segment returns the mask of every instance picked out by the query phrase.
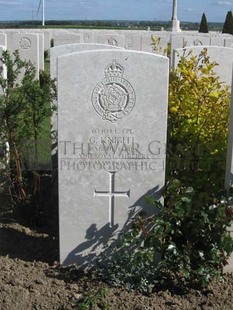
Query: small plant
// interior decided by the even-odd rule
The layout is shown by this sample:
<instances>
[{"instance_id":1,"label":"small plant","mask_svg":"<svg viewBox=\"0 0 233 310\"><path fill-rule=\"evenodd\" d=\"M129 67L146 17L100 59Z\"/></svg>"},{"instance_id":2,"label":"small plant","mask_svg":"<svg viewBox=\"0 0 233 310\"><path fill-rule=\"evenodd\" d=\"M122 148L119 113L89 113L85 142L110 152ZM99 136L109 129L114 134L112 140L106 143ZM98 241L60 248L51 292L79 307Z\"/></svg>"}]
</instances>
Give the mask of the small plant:
<instances>
[{"instance_id":1,"label":"small plant","mask_svg":"<svg viewBox=\"0 0 233 310\"><path fill-rule=\"evenodd\" d=\"M178 282L180 286L189 286L202 288L208 285L213 278L221 279L223 268L227 263L227 259L233 250L233 241L227 228L230 226L233 219L233 211L224 197L214 198L210 198L204 197L190 187L186 188L177 180L173 180L167 184L165 195L165 206L148 196L147 200L155 209L160 210L158 214L150 217L140 216L134 219L131 230L123 237L121 245L112 252L114 258L108 260L107 268L103 272L104 275L112 285L119 286L123 286L127 288L135 288L144 293L150 293L155 287L164 285L168 279L174 281Z\"/></svg>"},{"instance_id":2,"label":"small plant","mask_svg":"<svg viewBox=\"0 0 233 310\"><path fill-rule=\"evenodd\" d=\"M49 52L50 51L46 50L44 52L44 59L46 62L49 58Z\"/></svg>"},{"instance_id":3,"label":"small plant","mask_svg":"<svg viewBox=\"0 0 233 310\"><path fill-rule=\"evenodd\" d=\"M151 43L153 51L154 52L157 54L167 55L167 51L166 47L164 50L160 45L161 38L160 37L156 37L153 33L151 36L152 44Z\"/></svg>"},{"instance_id":4,"label":"small plant","mask_svg":"<svg viewBox=\"0 0 233 310\"><path fill-rule=\"evenodd\" d=\"M105 288L100 288L96 291L92 291L88 292L84 298L78 303L77 308L79 310L91 310L98 306L98 308L105 310L109 309L109 307L106 301L105 300L107 296L107 292Z\"/></svg>"}]
</instances>

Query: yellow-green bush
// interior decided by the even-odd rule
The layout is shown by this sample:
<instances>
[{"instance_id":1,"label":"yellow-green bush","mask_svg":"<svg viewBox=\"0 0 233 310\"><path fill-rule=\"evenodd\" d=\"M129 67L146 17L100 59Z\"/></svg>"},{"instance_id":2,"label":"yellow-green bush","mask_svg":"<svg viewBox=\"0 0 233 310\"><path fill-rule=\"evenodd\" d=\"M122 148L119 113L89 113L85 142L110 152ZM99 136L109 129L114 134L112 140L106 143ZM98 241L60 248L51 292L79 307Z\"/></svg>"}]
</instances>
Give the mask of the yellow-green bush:
<instances>
[{"instance_id":1,"label":"yellow-green bush","mask_svg":"<svg viewBox=\"0 0 233 310\"><path fill-rule=\"evenodd\" d=\"M228 130L228 124L230 105L230 90L228 86L224 85L214 71L217 64L216 62L211 62L206 49L203 49L199 56L195 56L191 53L182 56L176 69L172 70L170 74L169 97L168 138L168 149L167 176L174 176L182 181L186 186L191 185L204 191L209 193L223 188Z\"/></svg>"}]
</instances>

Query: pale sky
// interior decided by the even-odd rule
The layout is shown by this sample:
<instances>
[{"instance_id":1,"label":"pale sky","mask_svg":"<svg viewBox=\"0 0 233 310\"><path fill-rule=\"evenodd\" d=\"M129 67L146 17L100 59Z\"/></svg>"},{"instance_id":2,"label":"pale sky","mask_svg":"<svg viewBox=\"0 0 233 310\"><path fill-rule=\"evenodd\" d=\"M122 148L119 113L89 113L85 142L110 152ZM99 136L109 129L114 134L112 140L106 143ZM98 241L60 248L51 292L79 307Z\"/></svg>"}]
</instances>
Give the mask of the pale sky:
<instances>
[{"instance_id":1,"label":"pale sky","mask_svg":"<svg viewBox=\"0 0 233 310\"><path fill-rule=\"evenodd\" d=\"M118 20L146 20L151 21L158 20L167 21L171 20L173 0L44 0L45 4L45 20ZM224 22L227 11L233 10L233 0L177 0L178 4L178 20L184 21L200 22L202 13L205 12L208 22ZM40 0L0 0L0 21L15 20L24 20L41 19L41 11L37 16L37 10Z\"/></svg>"}]
</instances>

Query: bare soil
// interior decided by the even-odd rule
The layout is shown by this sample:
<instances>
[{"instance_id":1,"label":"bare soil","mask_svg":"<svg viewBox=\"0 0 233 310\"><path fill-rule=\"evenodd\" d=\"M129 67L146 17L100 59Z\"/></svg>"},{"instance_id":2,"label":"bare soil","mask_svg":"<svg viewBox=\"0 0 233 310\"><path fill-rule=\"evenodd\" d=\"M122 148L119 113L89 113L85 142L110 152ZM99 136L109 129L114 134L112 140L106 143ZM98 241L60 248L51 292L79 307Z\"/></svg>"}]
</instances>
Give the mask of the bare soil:
<instances>
[{"instance_id":1,"label":"bare soil","mask_svg":"<svg viewBox=\"0 0 233 310\"><path fill-rule=\"evenodd\" d=\"M135 310L158 309L222 309L229 310L233 309L233 274L226 274L222 283L212 282L208 288L202 291L190 290L185 293L173 288L168 289L155 292L149 296L145 296L137 292L111 287L95 278L94 274L86 274L78 272L74 266L70 266L65 268L59 265L58 261L58 240L55 236L27 227L15 222L16 223L0 223L0 310L15 310L46 309L50 310L61 309L67 310L72 309L130 309Z\"/></svg>"}]
</instances>

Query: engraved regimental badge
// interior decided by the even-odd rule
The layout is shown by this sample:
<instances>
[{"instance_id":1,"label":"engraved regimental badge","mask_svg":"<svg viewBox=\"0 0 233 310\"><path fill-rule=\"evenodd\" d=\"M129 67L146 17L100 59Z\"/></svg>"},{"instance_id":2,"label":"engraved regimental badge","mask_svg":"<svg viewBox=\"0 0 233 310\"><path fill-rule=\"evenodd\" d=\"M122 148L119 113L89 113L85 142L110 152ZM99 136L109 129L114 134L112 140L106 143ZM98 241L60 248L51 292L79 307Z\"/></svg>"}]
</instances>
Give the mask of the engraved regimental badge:
<instances>
[{"instance_id":1,"label":"engraved regimental badge","mask_svg":"<svg viewBox=\"0 0 233 310\"><path fill-rule=\"evenodd\" d=\"M135 105L136 97L135 92L133 88L129 82L123 78L124 69L122 65L118 64L114 58L112 63L107 66L104 71L105 73L105 78L101 82L97 84L93 91L92 96L92 103L95 110L103 119L109 121L113 123L127 115L132 111Z\"/></svg>"},{"instance_id":2,"label":"engraved regimental badge","mask_svg":"<svg viewBox=\"0 0 233 310\"><path fill-rule=\"evenodd\" d=\"M21 38L21 40L19 41L19 45L21 49L29 49L31 46L31 42L29 38L25 37Z\"/></svg>"}]
</instances>

